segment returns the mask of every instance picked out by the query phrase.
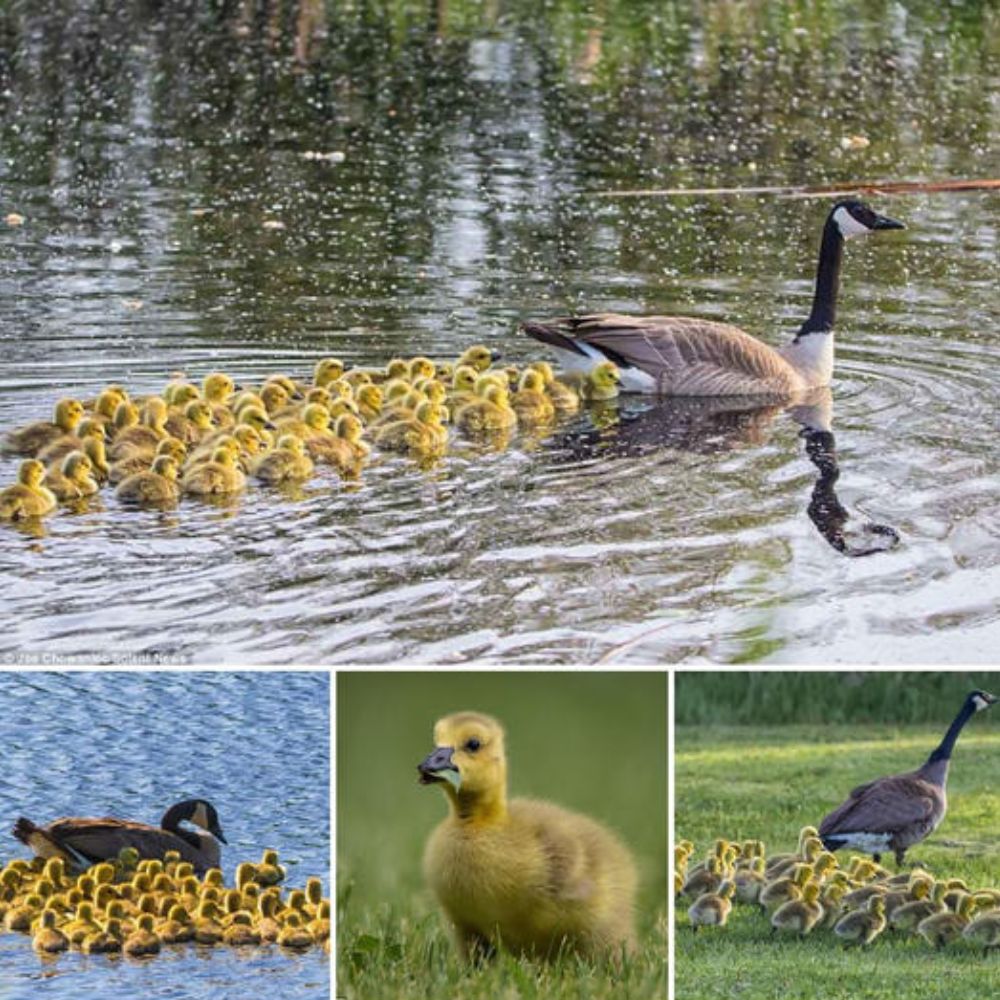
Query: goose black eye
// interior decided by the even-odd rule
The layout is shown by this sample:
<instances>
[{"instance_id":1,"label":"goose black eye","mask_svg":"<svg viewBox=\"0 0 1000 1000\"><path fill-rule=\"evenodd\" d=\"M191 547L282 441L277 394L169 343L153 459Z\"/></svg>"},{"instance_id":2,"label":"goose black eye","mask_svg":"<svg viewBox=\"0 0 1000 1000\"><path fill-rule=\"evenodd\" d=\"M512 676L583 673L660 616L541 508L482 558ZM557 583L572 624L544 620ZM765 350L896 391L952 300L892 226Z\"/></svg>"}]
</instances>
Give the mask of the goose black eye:
<instances>
[{"instance_id":1,"label":"goose black eye","mask_svg":"<svg viewBox=\"0 0 1000 1000\"><path fill-rule=\"evenodd\" d=\"M479 740L475 738L469 738L464 745L464 749L470 752L476 752L482 746Z\"/></svg>"}]
</instances>

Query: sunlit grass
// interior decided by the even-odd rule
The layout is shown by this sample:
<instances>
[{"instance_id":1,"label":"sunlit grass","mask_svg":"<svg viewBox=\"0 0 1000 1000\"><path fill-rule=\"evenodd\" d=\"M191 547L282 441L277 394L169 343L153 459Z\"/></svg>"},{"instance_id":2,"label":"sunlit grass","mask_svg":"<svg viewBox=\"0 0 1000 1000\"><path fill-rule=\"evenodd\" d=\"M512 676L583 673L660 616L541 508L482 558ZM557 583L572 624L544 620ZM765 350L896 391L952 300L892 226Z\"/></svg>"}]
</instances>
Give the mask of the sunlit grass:
<instances>
[{"instance_id":1,"label":"sunlit grass","mask_svg":"<svg viewBox=\"0 0 1000 1000\"><path fill-rule=\"evenodd\" d=\"M770 854L793 849L801 825L818 822L853 787L878 775L918 767L943 734L940 726L856 726L678 727L676 735L676 835L694 840L699 856L708 850L714 837L764 839ZM725 997L846 999L899 997L946 998L983 997L996 990L998 960L962 942L943 952L933 952L921 941L883 935L867 952L845 951L827 930L802 941L774 940L769 923L754 910L737 905L725 929L692 933L686 913L688 902L679 901L676 930L676 997L691 1000ZM1000 886L1000 839L995 822L1000 812L1000 734L976 732L974 719L958 743L949 780L949 810L940 828L906 858L926 864L936 875L961 877L975 887Z\"/></svg>"},{"instance_id":2,"label":"sunlit grass","mask_svg":"<svg viewBox=\"0 0 1000 1000\"><path fill-rule=\"evenodd\" d=\"M341 674L338 680L338 880L337 935L338 995L353 1000L546 998L643 1000L666 997L666 685L664 676L653 674L474 674L437 671L418 674ZM438 716L467 707L495 714L506 726L512 794L543 797L596 818L617 831L630 846L639 866L641 885L638 910L639 951L620 968L566 958L545 964L502 956L485 967L468 969L458 961L420 871L425 838L446 813L441 791L416 784L416 765L431 747L431 726Z\"/></svg>"}]
</instances>

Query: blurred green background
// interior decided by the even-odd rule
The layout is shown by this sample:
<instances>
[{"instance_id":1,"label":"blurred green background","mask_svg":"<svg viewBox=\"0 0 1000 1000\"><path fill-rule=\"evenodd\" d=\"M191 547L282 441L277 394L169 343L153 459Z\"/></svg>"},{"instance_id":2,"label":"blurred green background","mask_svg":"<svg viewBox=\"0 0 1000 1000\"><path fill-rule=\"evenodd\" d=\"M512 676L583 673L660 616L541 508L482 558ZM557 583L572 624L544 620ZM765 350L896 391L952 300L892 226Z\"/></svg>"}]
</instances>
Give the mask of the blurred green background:
<instances>
[{"instance_id":1,"label":"blurred green background","mask_svg":"<svg viewBox=\"0 0 1000 1000\"><path fill-rule=\"evenodd\" d=\"M948 723L956 715L967 693L979 687L1000 696L1000 674L974 670L951 672L894 672L880 671L856 672L678 672L676 676L676 720L678 725L774 725L820 723ZM976 728L1000 726L1000 711L990 711L976 720ZM821 729L816 738L824 738Z\"/></svg>"},{"instance_id":2,"label":"blurred green background","mask_svg":"<svg viewBox=\"0 0 1000 1000\"><path fill-rule=\"evenodd\" d=\"M460 673L436 671L416 673L340 673L337 679L337 892L350 891L342 922L350 925L361 913L389 905L420 915L436 909L420 874L422 850L429 833L447 813L442 791L417 784L416 766L432 748L432 727L437 718L457 710L476 709L495 716L506 726L510 795L540 797L594 817L618 832L633 851L640 869L641 888L638 921L640 933L665 914L667 877L667 677L657 673Z\"/></svg>"}]
</instances>

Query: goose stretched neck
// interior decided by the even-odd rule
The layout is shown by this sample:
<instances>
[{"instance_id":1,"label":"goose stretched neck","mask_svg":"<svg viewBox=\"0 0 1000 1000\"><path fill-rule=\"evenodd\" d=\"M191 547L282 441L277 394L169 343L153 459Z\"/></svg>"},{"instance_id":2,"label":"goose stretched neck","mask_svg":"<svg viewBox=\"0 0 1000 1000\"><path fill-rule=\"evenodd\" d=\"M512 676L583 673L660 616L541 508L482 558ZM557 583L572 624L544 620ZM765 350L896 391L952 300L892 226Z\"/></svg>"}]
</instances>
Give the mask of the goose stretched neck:
<instances>
[{"instance_id":1,"label":"goose stretched neck","mask_svg":"<svg viewBox=\"0 0 1000 1000\"><path fill-rule=\"evenodd\" d=\"M947 763L950 759L957 739L963 727L976 710L972 700L968 699L952 723L939 745L930 755L924 767L944 762L946 775Z\"/></svg>"},{"instance_id":2,"label":"goose stretched neck","mask_svg":"<svg viewBox=\"0 0 1000 1000\"><path fill-rule=\"evenodd\" d=\"M843 246L843 237L831 213L824 227L817 270L813 303L810 315L802 325L796 336L796 340L806 334L831 331L835 320L836 304L839 288Z\"/></svg>"}]
</instances>

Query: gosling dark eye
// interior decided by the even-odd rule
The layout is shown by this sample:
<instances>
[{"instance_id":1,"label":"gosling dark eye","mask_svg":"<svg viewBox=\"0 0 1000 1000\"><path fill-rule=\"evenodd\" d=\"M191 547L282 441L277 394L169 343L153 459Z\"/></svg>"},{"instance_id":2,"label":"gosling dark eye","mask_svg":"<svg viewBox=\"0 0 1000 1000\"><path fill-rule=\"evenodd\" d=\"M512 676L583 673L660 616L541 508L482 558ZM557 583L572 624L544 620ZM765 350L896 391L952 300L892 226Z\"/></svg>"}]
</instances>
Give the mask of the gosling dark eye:
<instances>
[{"instance_id":1,"label":"gosling dark eye","mask_svg":"<svg viewBox=\"0 0 1000 1000\"><path fill-rule=\"evenodd\" d=\"M476 752L482 746L479 740L475 738L469 738L464 745L464 749L470 752Z\"/></svg>"}]
</instances>

